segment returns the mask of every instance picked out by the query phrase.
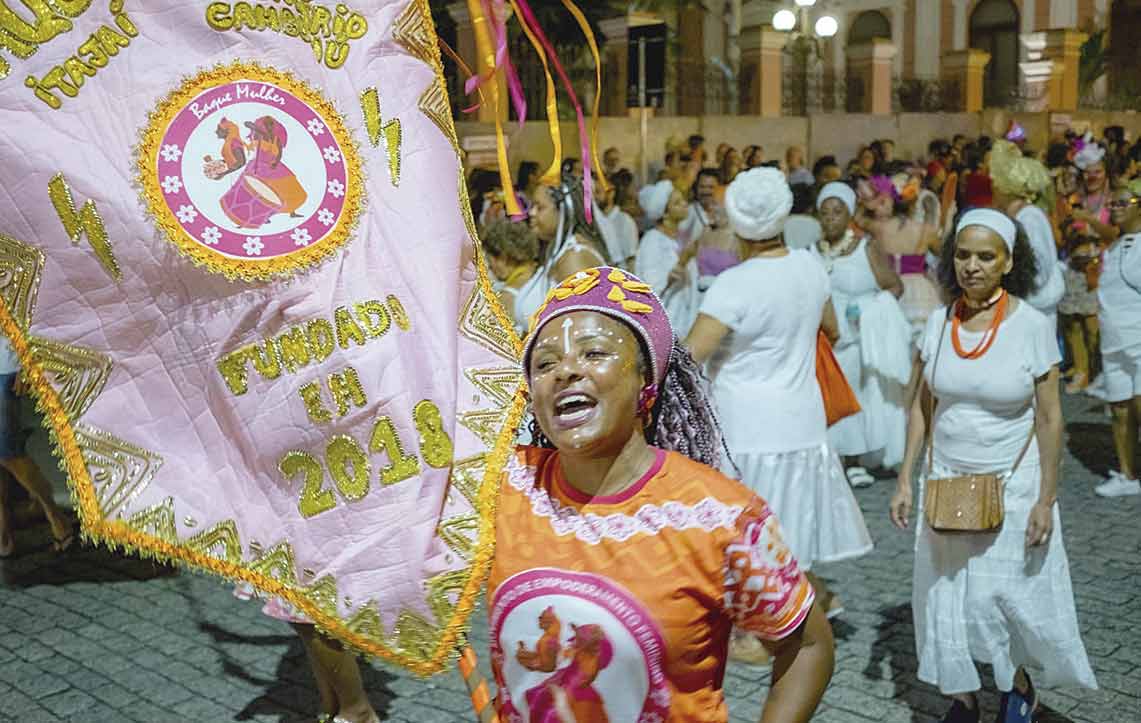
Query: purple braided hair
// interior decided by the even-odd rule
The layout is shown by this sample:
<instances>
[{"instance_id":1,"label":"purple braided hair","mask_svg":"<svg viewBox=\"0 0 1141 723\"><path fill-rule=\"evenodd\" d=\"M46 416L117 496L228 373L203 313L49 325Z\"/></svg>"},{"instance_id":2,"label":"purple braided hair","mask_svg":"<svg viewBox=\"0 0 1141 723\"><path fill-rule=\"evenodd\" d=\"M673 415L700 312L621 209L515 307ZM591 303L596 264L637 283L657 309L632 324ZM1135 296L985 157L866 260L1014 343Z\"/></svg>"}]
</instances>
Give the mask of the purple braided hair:
<instances>
[{"instance_id":1,"label":"purple braided hair","mask_svg":"<svg viewBox=\"0 0 1141 723\"><path fill-rule=\"evenodd\" d=\"M670 451L675 451L716 469L721 469L723 460L731 465L739 479L741 473L729 454L714 407L708 379L687 349L675 339L665 379L659 386L658 397L651 414L651 420L645 432L648 444ZM529 426L533 446L554 448L553 444L545 437L536 420L532 419ZM647 355L642 348L643 365Z\"/></svg>"}]
</instances>

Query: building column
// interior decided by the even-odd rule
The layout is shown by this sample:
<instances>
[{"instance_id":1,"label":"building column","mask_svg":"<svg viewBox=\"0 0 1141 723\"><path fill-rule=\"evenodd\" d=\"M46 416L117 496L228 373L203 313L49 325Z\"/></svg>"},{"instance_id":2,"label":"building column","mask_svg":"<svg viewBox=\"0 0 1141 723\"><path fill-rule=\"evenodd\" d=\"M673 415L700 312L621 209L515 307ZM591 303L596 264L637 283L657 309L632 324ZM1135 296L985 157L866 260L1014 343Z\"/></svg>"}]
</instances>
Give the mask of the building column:
<instances>
[{"instance_id":1,"label":"building column","mask_svg":"<svg viewBox=\"0 0 1141 723\"><path fill-rule=\"evenodd\" d=\"M1054 111L1070 111L1077 110L1079 101L1079 68L1082 43L1088 38L1087 34L1071 29L1059 29L1043 32L1044 39L1043 58L1052 62L1049 87L1048 109Z\"/></svg>"},{"instance_id":2,"label":"building column","mask_svg":"<svg viewBox=\"0 0 1141 723\"><path fill-rule=\"evenodd\" d=\"M1022 0L1020 12L1020 33L1031 33L1035 31L1036 5L1036 0ZM1044 2L1049 0L1043 0Z\"/></svg>"},{"instance_id":3,"label":"building column","mask_svg":"<svg viewBox=\"0 0 1141 723\"><path fill-rule=\"evenodd\" d=\"M933 79L939 77L939 53L941 41L941 16L942 4L938 2L917 2L913 28L916 34L915 45L915 75L920 78Z\"/></svg>"},{"instance_id":4,"label":"building column","mask_svg":"<svg viewBox=\"0 0 1141 723\"><path fill-rule=\"evenodd\" d=\"M1054 82L1053 61L1045 58L1046 32L1025 32L1020 35L1020 93L1026 100L1026 111L1039 112L1047 110L1050 97L1056 91L1051 89Z\"/></svg>"},{"instance_id":5,"label":"building column","mask_svg":"<svg viewBox=\"0 0 1141 723\"><path fill-rule=\"evenodd\" d=\"M847 47L848 70L849 82L858 79L863 90L860 106L854 109L859 112L881 115L893 113L893 61L897 53L896 47L890 40L875 37L871 42Z\"/></svg>"},{"instance_id":6,"label":"building column","mask_svg":"<svg viewBox=\"0 0 1141 723\"><path fill-rule=\"evenodd\" d=\"M982 110L984 94L984 75L985 69L990 60L990 54L976 49L968 49L959 51L952 51L943 55L943 77L955 90L956 97L952 98L954 107L959 111L972 113Z\"/></svg>"},{"instance_id":7,"label":"building column","mask_svg":"<svg viewBox=\"0 0 1141 723\"><path fill-rule=\"evenodd\" d=\"M472 19L466 2L454 2L447 6L449 14L456 25L456 52L475 73L482 75L489 69L484 57L478 50ZM510 102L505 80L501 74L497 74L490 82L494 82L498 85L500 102L498 108L499 121L507 122ZM480 104L475 118L480 122L496 122L496 106L491 101L490 93L485 88L484 95L488 101Z\"/></svg>"},{"instance_id":8,"label":"building column","mask_svg":"<svg viewBox=\"0 0 1141 723\"><path fill-rule=\"evenodd\" d=\"M970 4L970 0L953 0L953 51L960 51L968 49L969 33L969 20L968 13Z\"/></svg>"},{"instance_id":9,"label":"building column","mask_svg":"<svg viewBox=\"0 0 1141 723\"><path fill-rule=\"evenodd\" d=\"M704 9L700 6L687 6L678 9L678 21L679 55L677 65L676 87L678 102L678 114L685 116L699 116L705 113L705 84Z\"/></svg>"},{"instance_id":10,"label":"building column","mask_svg":"<svg viewBox=\"0 0 1141 723\"><path fill-rule=\"evenodd\" d=\"M614 116L627 116L629 77L629 28L627 17L622 16L600 21L599 26L605 37L603 50L604 104L604 114Z\"/></svg>"},{"instance_id":11,"label":"building column","mask_svg":"<svg viewBox=\"0 0 1141 723\"><path fill-rule=\"evenodd\" d=\"M890 9L890 19L892 30L892 42L897 50L893 60L893 77L903 77L903 67L905 40L905 34L907 30L906 19L906 11L903 0L897 0Z\"/></svg>"},{"instance_id":12,"label":"building column","mask_svg":"<svg viewBox=\"0 0 1141 723\"><path fill-rule=\"evenodd\" d=\"M742 89L742 109L745 113L765 117L779 117L782 113L782 99L783 49L788 36L767 26L763 26L742 37L742 69L741 78L744 85Z\"/></svg>"},{"instance_id":13,"label":"building column","mask_svg":"<svg viewBox=\"0 0 1141 723\"><path fill-rule=\"evenodd\" d=\"M1078 0L1050 0L1050 28L1075 28L1078 23Z\"/></svg>"}]
</instances>

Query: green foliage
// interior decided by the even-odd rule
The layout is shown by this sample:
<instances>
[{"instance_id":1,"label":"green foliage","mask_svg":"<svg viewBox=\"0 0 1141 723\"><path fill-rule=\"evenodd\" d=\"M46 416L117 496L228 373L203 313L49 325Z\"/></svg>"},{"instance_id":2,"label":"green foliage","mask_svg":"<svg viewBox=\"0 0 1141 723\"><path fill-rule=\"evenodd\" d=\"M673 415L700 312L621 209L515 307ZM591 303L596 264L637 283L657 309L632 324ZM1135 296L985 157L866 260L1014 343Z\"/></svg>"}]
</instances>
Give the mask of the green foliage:
<instances>
[{"instance_id":1,"label":"green foliage","mask_svg":"<svg viewBox=\"0 0 1141 723\"><path fill-rule=\"evenodd\" d=\"M1092 88L1093 84L1107 72L1108 60L1108 48L1105 42L1108 29L1102 28L1091 31L1086 41L1082 44L1079 65L1079 94L1084 97Z\"/></svg>"}]
</instances>

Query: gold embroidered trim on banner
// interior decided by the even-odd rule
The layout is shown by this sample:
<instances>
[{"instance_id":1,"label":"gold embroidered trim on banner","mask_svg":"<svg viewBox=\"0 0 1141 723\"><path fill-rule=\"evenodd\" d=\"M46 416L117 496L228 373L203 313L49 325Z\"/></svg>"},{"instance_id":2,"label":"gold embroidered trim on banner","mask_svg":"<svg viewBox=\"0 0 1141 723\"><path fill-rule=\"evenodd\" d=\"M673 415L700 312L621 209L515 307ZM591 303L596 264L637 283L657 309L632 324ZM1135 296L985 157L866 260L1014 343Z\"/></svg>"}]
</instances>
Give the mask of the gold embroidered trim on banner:
<instances>
[{"instance_id":1,"label":"gold embroidered trim on banner","mask_svg":"<svg viewBox=\"0 0 1141 723\"><path fill-rule=\"evenodd\" d=\"M45 259L41 251L0 232L0 298L20 329L27 331L35 304Z\"/></svg>"},{"instance_id":2,"label":"gold embroidered trim on banner","mask_svg":"<svg viewBox=\"0 0 1141 723\"><path fill-rule=\"evenodd\" d=\"M473 433L489 446L493 446L500 432L501 426L506 420L506 412L499 409L480 410L458 414L458 422Z\"/></svg>"},{"instance_id":3,"label":"gold embroidered trim on banner","mask_svg":"<svg viewBox=\"0 0 1141 723\"><path fill-rule=\"evenodd\" d=\"M163 463L163 458L152 452L122 440L105 431L84 425L75 425L75 435L93 485L103 517L112 518L151 483Z\"/></svg>"},{"instance_id":4,"label":"gold embroidered trim on banner","mask_svg":"<svg viewBox=\"0 0 1141 723\"><path fill-rule=\"evenodd\" d=\"M29 340L32 357L40 364L58 393L68 417L74 421L80 418L103 389L112 369L112 362L110 358L93 350L78 346L65 344L32 336Z\"/></svg>"},{"instance_id":5,"label":"gold embroidered trim on banner","mask_svg":"<svg viewBox=\"0 0 1141 723\"><path fill-rule=\"evenodd\" d=\"M488 369L465 369L465 376L479 389L488 395L496 403L502 405L508 405L524 381L520 366L514 365L513 366Z\"/></svg>"}]
</instances>

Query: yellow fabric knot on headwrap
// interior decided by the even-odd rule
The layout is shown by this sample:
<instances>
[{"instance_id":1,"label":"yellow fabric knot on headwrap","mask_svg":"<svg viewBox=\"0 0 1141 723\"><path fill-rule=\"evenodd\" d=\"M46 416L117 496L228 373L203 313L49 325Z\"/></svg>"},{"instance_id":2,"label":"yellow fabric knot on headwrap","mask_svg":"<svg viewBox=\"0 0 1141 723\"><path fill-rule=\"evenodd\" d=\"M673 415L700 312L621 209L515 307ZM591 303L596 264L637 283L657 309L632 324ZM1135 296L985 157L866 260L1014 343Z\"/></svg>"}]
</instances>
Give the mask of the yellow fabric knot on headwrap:
<instances>
[{"instance_id":1,"label":"yellow fabric knot on headwrap","mask_svg":"<svg viewBox=\"0 0 1141 723\"><path fill-rule=\"evenodd\" d=\"M1052 178L1044 165L1035 159L1025 157L1017 146L1005 140L997 140L991 151L990 174L995 190L1004 195L1031 201L1035 200L1052 186Z\"/></svg>"}]
</instances>

